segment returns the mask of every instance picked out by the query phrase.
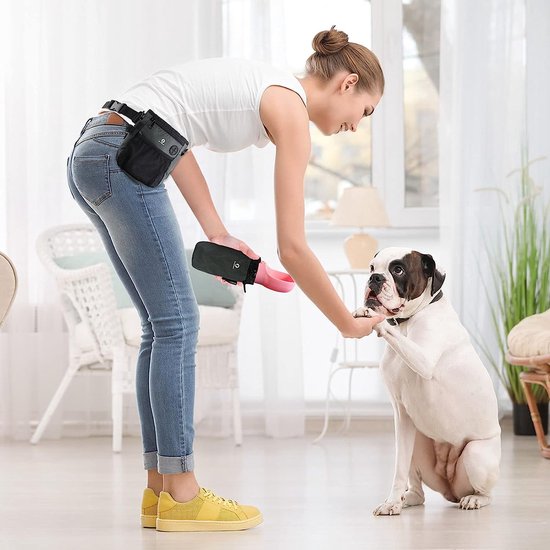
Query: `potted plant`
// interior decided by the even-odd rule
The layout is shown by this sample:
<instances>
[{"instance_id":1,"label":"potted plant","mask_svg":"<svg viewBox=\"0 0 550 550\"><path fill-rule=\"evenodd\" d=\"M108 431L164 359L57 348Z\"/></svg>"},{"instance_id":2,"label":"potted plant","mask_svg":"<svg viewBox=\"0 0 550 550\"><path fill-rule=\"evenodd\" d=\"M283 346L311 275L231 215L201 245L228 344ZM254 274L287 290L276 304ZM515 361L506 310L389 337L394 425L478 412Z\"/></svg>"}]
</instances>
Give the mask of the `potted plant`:
<instances>
[{"instance_id":1,"label":"potted plant","mask_svg":"<svg viewBox=\"0 0 550 550\"><path fill-rule=\"evenodd\" d=\"M511 329L524 318L534 314L543 312L550 308L550 242L549 217L550 203L545 203L540 188L535 185L529 174L530 163L523 160L521 168L511 173L507 177L519 175L519 185L514 185L508 192L495 188L484 188L479 191L497 191L499 196L500 216L499 232L502 239L496 239L497 245L485 246L490 268L490 285L484 284L490 305L492 324L498 345L498 353L492 352L485 343L479 342L480 347L505 388L513 404L515 434L522 435L524 430L534 435L534 430L519 377L522 367L514 366L506 362L507 336ZM548 396L542 387L536 386L533 391L542 418L548 419Z\"/></svg>"}]
</instances>

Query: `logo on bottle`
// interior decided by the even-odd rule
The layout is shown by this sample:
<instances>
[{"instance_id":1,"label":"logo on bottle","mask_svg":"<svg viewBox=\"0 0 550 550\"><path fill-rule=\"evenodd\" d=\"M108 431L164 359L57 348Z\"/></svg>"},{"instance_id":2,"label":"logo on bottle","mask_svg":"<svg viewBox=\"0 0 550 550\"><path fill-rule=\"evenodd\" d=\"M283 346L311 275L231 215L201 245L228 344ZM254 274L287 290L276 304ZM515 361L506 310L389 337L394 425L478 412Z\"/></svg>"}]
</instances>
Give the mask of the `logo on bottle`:
<instances>
[{"instance_id":1,"label":"logo on bottle","mask_svg":"<svg viewBox=\"0 0 550 550\"><path fill-rule=\"evenodd\" d=\"M233 265L233 269L238 269L240 268L240 264L236 261L234 261Z\"/></svg>"}]
</instances>

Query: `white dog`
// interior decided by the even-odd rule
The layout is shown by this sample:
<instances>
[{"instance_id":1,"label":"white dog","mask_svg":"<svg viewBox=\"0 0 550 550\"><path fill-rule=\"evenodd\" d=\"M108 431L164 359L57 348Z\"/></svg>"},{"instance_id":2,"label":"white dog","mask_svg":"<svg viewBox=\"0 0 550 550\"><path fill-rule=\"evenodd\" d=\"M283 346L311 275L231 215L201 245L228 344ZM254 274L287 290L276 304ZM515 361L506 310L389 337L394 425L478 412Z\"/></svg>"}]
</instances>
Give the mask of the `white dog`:
<instances>
[{"instance_id":1,"label":"white dog","mask_svg":"<svg viewBox=\"0 0 550 550\"><path fill-rule=\"evenodd\" d=\"M387 500L374 510L375 515L399 515L403 507L422 504L424 500L422 482L452 502L458 502L461 509L476 509L489 504L491 491L499 476L500 448L500 429L497 413L497 402L491 379L473 347L454 310L440 290L445 277L436 267L433 257L413 250L401 248L387 248L376 254L370 265L370 277L366 289L364 307L354 312L355 316L372 316L371 310L383 314L388 318L374 328L388 343L380 365L382 375L391 395L395 420L396 459L393 485Z\"/></svg>"}]
</instances>

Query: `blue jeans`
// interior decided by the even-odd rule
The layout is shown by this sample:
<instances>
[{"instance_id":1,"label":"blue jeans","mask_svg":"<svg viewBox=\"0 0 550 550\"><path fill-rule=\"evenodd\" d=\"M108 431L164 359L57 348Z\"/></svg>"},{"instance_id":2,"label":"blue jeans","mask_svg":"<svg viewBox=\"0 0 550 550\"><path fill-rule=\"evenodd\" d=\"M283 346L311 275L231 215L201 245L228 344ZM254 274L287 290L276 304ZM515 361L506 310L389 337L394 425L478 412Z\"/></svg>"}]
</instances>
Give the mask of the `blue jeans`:
<instances>
[{"instance_id":1,"label":"blue jeans","mask_svg":"<svg viewBox=\"0 0 550 550\"><path fill-rule=\"evenodd\" d=\"M130 126L106 125L107 115L98 115L86 123L68 161L68 182L72 195L97 229L115 269L137 309L141 320L142 336L136 370L136 388L143 443L145 469L156 469L163 474L186 472L194 470L193 449L194 430L193 421L195 372L195 359L199 320L198 308L191 284L180 229L164 184L151 188L133 179L120 169L116 160L116 153Z\"/></svg>"}]
</instances>

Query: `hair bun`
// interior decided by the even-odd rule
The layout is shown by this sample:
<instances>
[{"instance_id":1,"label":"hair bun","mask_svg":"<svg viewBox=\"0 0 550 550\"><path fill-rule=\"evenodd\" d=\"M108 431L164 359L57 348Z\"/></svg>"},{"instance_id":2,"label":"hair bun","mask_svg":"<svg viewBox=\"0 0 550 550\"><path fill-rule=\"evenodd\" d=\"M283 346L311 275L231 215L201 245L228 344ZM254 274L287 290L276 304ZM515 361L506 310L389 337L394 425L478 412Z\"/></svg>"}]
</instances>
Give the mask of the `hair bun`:
<instances>
[{"instance_id":1,"label":"hair bun","mask_svg":"<svg viewBox=\"0 0 550 550\"><path fill-rule=\"evenodd\" d=\"M345 47L349 43L348 36L345 32L336 30L333 25L330 30L321 31L316 34L312 42L312 46L315 52L322 55L329 55L337 53Z\"/></svg>"}]
</instances>

